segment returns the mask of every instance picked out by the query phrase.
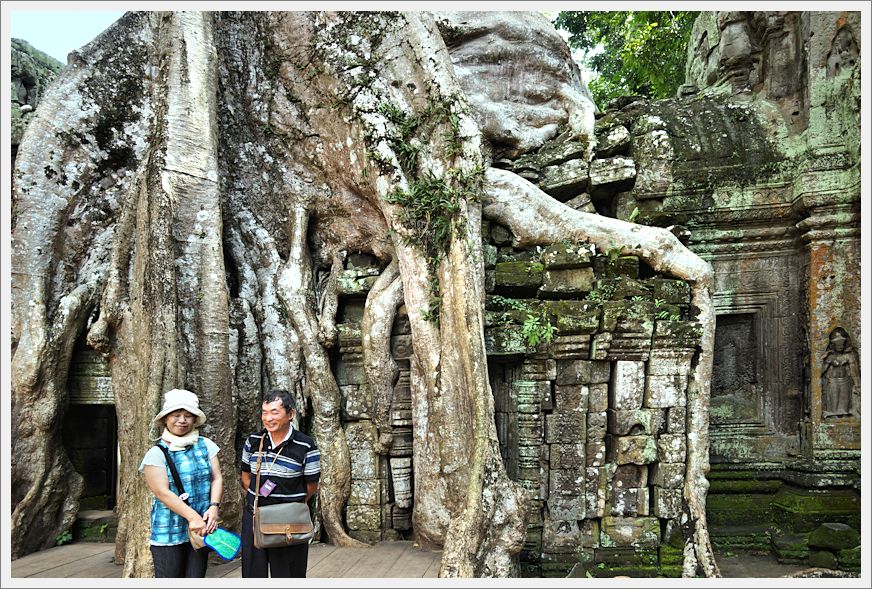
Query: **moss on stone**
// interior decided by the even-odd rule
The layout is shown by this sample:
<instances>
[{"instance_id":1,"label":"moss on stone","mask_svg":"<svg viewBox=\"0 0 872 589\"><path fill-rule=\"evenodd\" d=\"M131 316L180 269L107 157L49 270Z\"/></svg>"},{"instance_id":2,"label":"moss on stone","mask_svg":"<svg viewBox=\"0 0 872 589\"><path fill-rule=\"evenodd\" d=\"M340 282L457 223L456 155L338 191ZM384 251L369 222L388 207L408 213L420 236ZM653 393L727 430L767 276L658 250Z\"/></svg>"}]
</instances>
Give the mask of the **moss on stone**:
<instances>
[{"instance_id":1,"label":"moss on stone","mask_svg":"<svg viewBox=\"0 0 872 589\"><path fill-rule=\"evenodd\" d=\"M494 271L495 286L497 290L502 290L510 293L519 292L535 291L542 284L544 273L544 268L543 264L533 261L528 262L520 261L497 262Z\"/></svg>"},{"instance_id":2,"label":"moss on stone","mask_svg":"<svg viewBox=\"0 0 872 589\"><path fill-rule=\"evenodd\" d=\"M837 554L839 568L843 570L856 571L860 570L861 564L861 546L857 546L853 548L840 550Z\"/></svg>"},{"instance_id":3,"label":"moss on stone","mask_svg":"<svg viewBox=\"0 0 872 589\"><path fill-rule=\"evenodd\" d=\"M838 569L838 559L834 553L826 550L811 550L809 554L809 565L812 567L816 567L830 569Z\"/></svg>"},{"instance_id":4,"label":"moss on stone","mask_svg":"<svg viewBox=\"0 0 872 589\"><path fill-rule=\"evenodd\" d=\"M772 520L772 495L744 493L746 494L708 494L706 508L708 522L712 525L733 525L739 520L746 522L750 520L761 524Z\"/></svg>"},{"instance_id":5,"label":"moss on stone","mask_svg":"<svg viewBox=\"0 0 872 589\"><path fill-rule=\"evenodd\" d=\"M854 548L860 544L860 535L858 531L845 524L833 523L828 522L823 524L810 533L808 537L808 545L812 548L823 548L834 551L845 549Z\"/></svg>"},{"instance_id":6,"label":"moss on stone","mask_svg":"<svg viewBox=\"0 0 872 589\"><path fill-rule=\"evenodd\" d=\"M559 301L545 301L543 305L549 317L558 329L560 335L577 334L589 334L596 333L600 324L601 306L588 301L579 301L561 300Z\"/></svg>"},{"instance_id":7,"label":"moss on stone","mask_svg":"<svg viewBox=\"0 0 872 589\"><path fill-rule=\"evenodd\" d=\"M757 480L751 479L737 480L714 479L710 481L709 495L725 493L732 494L762 494L760 493L772 494L776 493L784 484L778 480Z\"/></svg>"}]
</instances>

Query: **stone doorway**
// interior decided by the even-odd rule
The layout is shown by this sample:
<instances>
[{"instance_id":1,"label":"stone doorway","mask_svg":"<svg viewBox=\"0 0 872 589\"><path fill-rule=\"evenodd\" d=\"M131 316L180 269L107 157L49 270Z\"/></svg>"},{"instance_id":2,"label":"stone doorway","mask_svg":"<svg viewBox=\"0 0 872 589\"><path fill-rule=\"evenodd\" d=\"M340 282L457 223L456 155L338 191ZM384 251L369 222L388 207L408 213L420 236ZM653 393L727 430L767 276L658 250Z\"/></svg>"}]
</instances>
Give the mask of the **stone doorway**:
<instances>
[{"instance_id":1,"label":"stone doorway","mask_svg":"<svg viewBox=\"0 0 872 589\"><path fill-rule=\"evenodd\" d=\"M117 501L118 469L118 443L117 420L108 365L100 355L80 341L74 350L68 378L69 404L64 419L62 438L64 446L77 472L83 477L84 487L80 502L80 510L113 510Z\"/></svg>"}]
</instances>

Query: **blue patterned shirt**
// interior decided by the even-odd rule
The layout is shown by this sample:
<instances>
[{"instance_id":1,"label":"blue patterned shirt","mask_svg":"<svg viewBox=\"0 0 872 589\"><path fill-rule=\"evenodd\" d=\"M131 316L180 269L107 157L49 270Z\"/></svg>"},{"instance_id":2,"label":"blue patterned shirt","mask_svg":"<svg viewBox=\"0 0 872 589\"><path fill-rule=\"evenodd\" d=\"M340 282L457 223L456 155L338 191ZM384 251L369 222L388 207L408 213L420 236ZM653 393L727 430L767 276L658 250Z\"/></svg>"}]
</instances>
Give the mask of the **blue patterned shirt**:
<instances>
[{"instance_id":1,"label":"blue patterned shirt","mask_svg":"<svg viewBox=\"0 0 872 589\"><path fill-rule=\"evenodd\" d=\"M210 453L210 446L218 450L215 444L201 436L194 444L184 450L169 451L178 471L182 485L189 494L188 504L201 515L208 509L210 501L211 479L210 457L215 455L215 451ZM169 509L156 498L152 502L150 545L165 546L178 545L189 541L187 520ZM176 494L180 494L174 482L168 464L166 470L170 490ZM155 447L149 453L158 452L162 458L164 454ZM140 469L149 464L147 454ZM164 440L159 440L161 446L168 447Z\"/></svg>"}]
</instances>

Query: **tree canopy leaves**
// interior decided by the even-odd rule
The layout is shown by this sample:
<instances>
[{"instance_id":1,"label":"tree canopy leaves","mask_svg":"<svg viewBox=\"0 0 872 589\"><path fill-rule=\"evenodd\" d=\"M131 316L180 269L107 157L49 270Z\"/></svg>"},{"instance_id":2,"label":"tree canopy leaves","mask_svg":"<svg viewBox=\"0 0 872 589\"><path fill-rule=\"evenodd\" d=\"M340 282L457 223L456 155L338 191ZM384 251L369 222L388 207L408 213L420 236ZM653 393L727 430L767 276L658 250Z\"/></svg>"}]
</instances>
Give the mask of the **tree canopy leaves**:
<instances>
[{"instance_id":1,"label":"tree canopy leaves","mask_svg":"<svg viewBox=\"0 0 872 589\"><path fill-rule=\"evenodd\" d=\"M684 80L687 44L697 12L677 11L640 11L574 12L562 11L554 21L557 27L570 33L569 43L572 48L585 50L584 64L595 73L589 86L597 104L603 108L609 100L618 96L636 94L655 99L672 97Z\"/></svg>"}]
</instances>

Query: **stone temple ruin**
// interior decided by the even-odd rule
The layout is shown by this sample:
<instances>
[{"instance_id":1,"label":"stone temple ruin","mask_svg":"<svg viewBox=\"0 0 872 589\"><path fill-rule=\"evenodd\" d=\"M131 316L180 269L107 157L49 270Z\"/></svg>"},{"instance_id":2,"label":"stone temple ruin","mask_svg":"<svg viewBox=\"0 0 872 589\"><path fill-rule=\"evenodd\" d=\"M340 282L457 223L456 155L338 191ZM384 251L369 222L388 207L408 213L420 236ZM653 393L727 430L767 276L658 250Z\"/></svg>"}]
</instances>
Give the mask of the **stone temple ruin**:
<instances>
[{"instance_id":1,"label":"stone temple ruin","mask_svg":"<svg viewBox=\"0 0 872 589\"><path fill-rule=\"evenodd\" d=\"M700 337L694 322L688 318L689 289L684 282L655 276L634 257L591 253L590 246L559 245L536 252L513 249L506 228L492 224L489 233L489 296L486 336L498 431L508 474L530 491L534 508L522 557L528 575L564 575L583 557L611 565L633 563L640 548L654 558L654 570L663 529L676 529L681 507L686 448L685 409L689 368ZM352 495L348 505L348 523L352 535L368 541L406 536L410 529L411 433L408 369L402 367L409 353L408 328L402 315L395 323L391 349L401 368L391 407L394 441L387 456L376 454L376 434L359 355L362 296L377 269L358 258L350 260L343 286L344 312L336 370L344 398L344 418L352 456ZM524 334L524 321L531 315L557 327L552 342L531 346ZM681 550L664 548L663 573L681 574Z\"/></svg>"},{"instance_id":2,"label":"stone temple ruin","mask_svg":"<svg viewBox=\"0 0 872 589\"><path fill-rule=\"evenodd\" d=\"M496 153L493 165L516 172L571 208L668 228L714 268L717 323L711 406L711 470L707 514L715 547L772 551L782 561L859 571L860 489L860 342L859 14L811 12L701 12L688 49L687 81L676 98L658 101L623 96L597 114L595 147L556 136L532 154ZM530 491L532 506L521 562L524 576L602 575L680 576L682 553L679 525L687 445L685 419L688 376L700 339L687 283L658 275L639 259L571 241L534 249L517 248L507 227L485 221L487 353L501 451L509 476ZM382 269L372 255L350 254L340 279L339 342L331 360L342 395L342 421L351 452L352 491L344 514L350 535L366 542L412 538L413 461L409 322L401 309L392 329L391 352L400 370L390 404L391 444L380 447L374 405L362 365L360 324L366 296ZM106 376L95 357L84 350L72 360L73 404L106 403ZM230 329L245 330L241 319Z\"/></svg>"},{"instance_id":3,"label":"stone temple ruin","mask_svg":"<svg viewBox=\"0 0 872 589\"><path fill-rule=\"evenodd\" d=\"M582 143L553 139L535 153L496 161L574 208L669 227L715 268L717 321L711 414L711 486L707 511L715 546L773 551L781 561L852 570L859 569L859 338L859 166L858 105L859 20L849 13L705 13L697 21L689 50L688 80L678 98L653 102L635 97L621 98L598 116L595 156L588 164ZM569 242L538 251L513 249L510 231L496 223L486 227L489 370L503 455L509 474L533 494L533 508L522 558L525 575L563 576L578 563L595 574L680 575L681 540L673 535L681 504L686 443L684 421L688 371L698 343L685 283L657 276L635 257L620 257ZM368 540L400 536L408 530L409 439L401 434L387 457L376 455L361 370L355 369L360 299L378 269L349 261L344 292L345 323L337 370L343 391L356 487L347 511L351 533ZM408 427L408 382L402 375L395 388L391 419L398 433ZM523 326L530 316L558 328L551 343L528 346ZM843 358L837 384L824 377L825 359L836 354ZM405 332L401 319L394 328L395 358L402 363Z\"/></svg>"}]
</instances>

